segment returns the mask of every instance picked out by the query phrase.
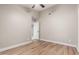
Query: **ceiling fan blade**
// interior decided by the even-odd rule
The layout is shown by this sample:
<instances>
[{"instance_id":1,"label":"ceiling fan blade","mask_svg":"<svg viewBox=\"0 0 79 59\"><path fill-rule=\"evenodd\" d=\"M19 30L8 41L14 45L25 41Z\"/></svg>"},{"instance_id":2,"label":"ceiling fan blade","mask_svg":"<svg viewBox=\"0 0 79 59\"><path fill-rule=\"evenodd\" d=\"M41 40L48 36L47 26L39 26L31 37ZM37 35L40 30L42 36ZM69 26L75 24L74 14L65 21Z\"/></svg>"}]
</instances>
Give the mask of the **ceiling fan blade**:
<instances>
[{"instance_id":1,"label":"ceiling fan blade","mask_svg":"<svg viewBox=\"0 0 79 59\"><path fill-rule=\"evenodd\" d=\"M43 8L46 7L42 4L39 5Z\"/></svg>"},{"instance_id":2,"label":"ceiling fan blade","mask_svg":"<svg viewBox=\"0 0 79 59\"><path fill-rule=\"evenodd\" d=\"M31 7L34 8L36 6L34 5Z\"/></svg>"}]
</instances>

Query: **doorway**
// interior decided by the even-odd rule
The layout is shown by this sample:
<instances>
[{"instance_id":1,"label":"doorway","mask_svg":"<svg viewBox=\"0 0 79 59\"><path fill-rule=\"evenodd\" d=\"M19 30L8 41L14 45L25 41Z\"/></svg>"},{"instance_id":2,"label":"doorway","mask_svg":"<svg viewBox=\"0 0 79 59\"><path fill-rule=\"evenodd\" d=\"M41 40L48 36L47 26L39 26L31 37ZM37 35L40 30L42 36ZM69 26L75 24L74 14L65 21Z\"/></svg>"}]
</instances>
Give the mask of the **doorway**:
<instances>
[{"instance_id":1,"label":"doorway","mask_svg":"<svg viewBox=\"0 0 79 59\"><path fill-rule=\"evenodd\" d=\"M34 17L32 17L32 40L39 40L39 21Z\"/></svg>"}]
</instances>

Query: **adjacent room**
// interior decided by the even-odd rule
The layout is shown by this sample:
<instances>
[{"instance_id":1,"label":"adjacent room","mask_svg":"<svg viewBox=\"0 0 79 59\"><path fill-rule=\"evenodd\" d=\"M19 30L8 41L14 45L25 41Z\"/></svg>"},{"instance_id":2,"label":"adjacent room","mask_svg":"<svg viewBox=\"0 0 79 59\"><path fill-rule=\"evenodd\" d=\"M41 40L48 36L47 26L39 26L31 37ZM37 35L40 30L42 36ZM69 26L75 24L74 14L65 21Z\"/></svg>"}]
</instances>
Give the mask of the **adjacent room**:
<instances>
[{"instance_id":1,"label":"adjacent room","mask_svg":"<svg viewBox=\"0 0 79 59\"><path fill-rule=\"evenodd\" d=\"M77 4L0 4L0 55L78 55L79 53L79 34L78 36L79 32L79 5Z\"/></svg>"}]
</instances>

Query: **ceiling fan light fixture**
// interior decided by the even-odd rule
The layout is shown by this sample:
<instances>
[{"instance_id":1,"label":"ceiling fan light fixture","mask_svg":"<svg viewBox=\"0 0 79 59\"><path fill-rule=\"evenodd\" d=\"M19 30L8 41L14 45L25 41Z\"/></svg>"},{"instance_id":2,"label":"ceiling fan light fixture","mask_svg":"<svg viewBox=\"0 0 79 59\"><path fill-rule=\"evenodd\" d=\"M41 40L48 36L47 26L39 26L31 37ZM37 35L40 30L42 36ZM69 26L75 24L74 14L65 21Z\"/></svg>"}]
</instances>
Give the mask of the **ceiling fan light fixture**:
<instances>
[{"instance_id":1,"label":"ceiling fan light fixture","mask_svg":"<svg viewBox=\"0 0 79 59\"><path fill-rule=\"evenodd\" d=\"M46 7L42 4L39 5L43 8Z\"/></svg>"},{"instance_id":2,"label":"ceiling fan light fixture","mask_svg":"<svg viewBox=\"0 0 79 59\"><path fill-rule=\"evenodd\" d=\"M40 7L44 8L45 6L43 4L39 4L40 6ZM33 3L32 8L35 8L36 6L36 4L34 4Z\"/></svg>"},{"instance_id":3,"label":"ceiling fan light fixture","mask_svg":"<svg viewBox=\"0 0 79 59\"><path fill-rule=\"evenodd\" d=\"M35 7L35 3L32 7L33 9Z\"/></svg>"}]
</instances>

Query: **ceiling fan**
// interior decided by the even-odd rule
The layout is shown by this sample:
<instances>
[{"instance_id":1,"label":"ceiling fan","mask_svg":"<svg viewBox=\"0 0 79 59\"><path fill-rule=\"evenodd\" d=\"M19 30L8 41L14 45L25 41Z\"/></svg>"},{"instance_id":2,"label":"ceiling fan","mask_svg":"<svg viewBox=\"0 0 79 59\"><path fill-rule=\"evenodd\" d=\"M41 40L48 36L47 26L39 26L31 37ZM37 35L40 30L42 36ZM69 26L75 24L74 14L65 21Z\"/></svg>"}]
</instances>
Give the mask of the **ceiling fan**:
<instances>
[{"instance_id":1,"label":"ceiling fan","mask_svg":"<svg viewBox=\"0 0 79 59\"><path fill-rule=\"evenodd\" d=\"M39 4L43 9L45 6L46 5L40 4ZM33 4L32 8L36 8L34 7L37 5Z\"/></svg>"}]
</instances>

